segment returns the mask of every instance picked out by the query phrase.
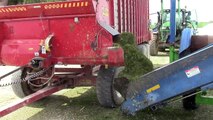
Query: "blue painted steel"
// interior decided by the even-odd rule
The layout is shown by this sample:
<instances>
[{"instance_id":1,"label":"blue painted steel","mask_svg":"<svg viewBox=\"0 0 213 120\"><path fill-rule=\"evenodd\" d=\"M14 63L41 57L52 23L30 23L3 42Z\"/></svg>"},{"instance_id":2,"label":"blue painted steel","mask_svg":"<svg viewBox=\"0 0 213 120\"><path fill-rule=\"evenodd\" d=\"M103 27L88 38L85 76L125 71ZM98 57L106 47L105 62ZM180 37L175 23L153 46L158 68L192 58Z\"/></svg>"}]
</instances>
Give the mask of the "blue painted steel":
<instances>
[{"instance_id":1,"label":"blue painted steel","mask_svg":"<svg viewBox=\"0 0 213 120\"><path fill-rule=\"evenodd\" d=\"M204 48L187 56L180 59L164 67L160 68L141 77L138 81L134 81L130 83L127 94L126 100L122 105L122 111L128 114L134 114L138 111L145 108L159 105L174 97L183 95L189 91L194 90L199 90L203 87L208 85L213 84L213 73L212 75L213 67L213 63L212 65L213 57L213 45ZM152 89L153 90L149 91L151 87ZM154 87L154 86L158 86L159 87Z\"/></svg>"},{"instance_id":2,"label":"blue painted steel","mask_svg":"<svg viewBox=\"0 0 213 120\"><path fill-rule=\"evenodd\" d=\"M182 34L180 43L179 54L181 53L188 48L189 48L189 47L191 44L191 38L193 34L193 29L187 28L185 28L182 32Z\"/></svg>"},{"instance_id":3,"label":"blue painted steel","mask_svg":"<svg viewBox=\"0 0 213 120\"><path fill-rule=\"evenodd\" d=\"M174 44L175 42L176 28L176 0L171 0L171 4L170 19L170 37L169 42L170 44Z\"/></svg>"}]
</instances>

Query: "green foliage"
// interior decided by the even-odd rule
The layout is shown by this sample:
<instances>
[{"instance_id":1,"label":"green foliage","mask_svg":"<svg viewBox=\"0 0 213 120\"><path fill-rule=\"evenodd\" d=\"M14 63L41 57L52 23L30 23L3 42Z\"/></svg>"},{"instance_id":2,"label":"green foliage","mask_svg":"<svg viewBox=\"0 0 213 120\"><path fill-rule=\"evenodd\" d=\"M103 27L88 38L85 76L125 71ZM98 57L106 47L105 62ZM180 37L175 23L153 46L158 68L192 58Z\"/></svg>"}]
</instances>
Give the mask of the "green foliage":
<instances>
[{"instance_id":1,"label":"green foliage","mask_svg":"<svg viewBox=\"0 0 213 120\"><path fill-rule=\"evenodd\" d=\"M135 38L133 34L129 33L122 33L120 36L118 43L123 47L127 45L131 45L136 46Z\"/></svg>"},{"instance_id":2,"label":"green foliage","mask_svg":"<svg viewBox=\"0 0 213 120\"><path fill-rule=\"evenodd\" d=\"M141 76L153 70L153 65L151 61L141 52L140 51L137 47L136 43L135 42L135 38L133 34L129 33L122 33L120 36L120 40L119 38L118 42L124 50L125 65L125 69L119 74L119 77L123 77L128 79L131 80L136 80Z\"/></svg>"},{"instance_id":3,"label":"green foliage","mask_svg":"<svg viewBox=\"0 0 213 120\"><path fill-rule=\"evenodd\" d=\"M208 21L210 22L199 22L198 24L198 28L201 28L206 26L211 23L213 23L213 21Z\"/></svg>"},{"instance_id":4,"label":"green foliage","mask_svg":"<svg viewBox=\"0 0 213 120\"><path fill-rule=\"evenodd\" d=\"M23 3L23 0L9 0L9 3L7 4L11 5L15 5L19 3Z\"/></svg>"}]
</instances>

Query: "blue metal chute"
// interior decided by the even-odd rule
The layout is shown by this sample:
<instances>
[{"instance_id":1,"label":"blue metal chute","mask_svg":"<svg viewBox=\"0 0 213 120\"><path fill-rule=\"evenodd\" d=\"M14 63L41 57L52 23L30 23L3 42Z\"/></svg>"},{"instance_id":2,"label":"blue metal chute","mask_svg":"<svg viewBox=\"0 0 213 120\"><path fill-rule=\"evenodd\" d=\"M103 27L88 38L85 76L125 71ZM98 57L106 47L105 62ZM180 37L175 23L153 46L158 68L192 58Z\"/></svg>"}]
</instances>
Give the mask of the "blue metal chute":
<instances>
[{"instance_id":1,"label":"blue metal chute","mask_svg":"<svg viewBox=\"0 0 213 120\"><path fill-rule=\"evenodd\" d=\"M175 97L184 95L190 91L199 90L206 88L211 88L213 81L213 75L211 71L213 71L213 63L212 65L213 57L213 45L211 45L180 59L164 67L155 70L141 77L136 81L129 84L126 100L122 105L122 109L125 113L130 114L134 114L138 111L145 108L159 105L164 104L169 100Z\"/></svg>"},{"instance_id":2,"label":"blue metal chute","mask_svg":"<svg viewBox=\"0 0 213 120\"><path fill-rule=\"evenodd\" d=\"M193 34L193 29L187 28L185 28L182 32L181 40L180 43L179 54L183 52L185 50L190 47L191 43L191 38Z\"/></svg>"}]
</instances>

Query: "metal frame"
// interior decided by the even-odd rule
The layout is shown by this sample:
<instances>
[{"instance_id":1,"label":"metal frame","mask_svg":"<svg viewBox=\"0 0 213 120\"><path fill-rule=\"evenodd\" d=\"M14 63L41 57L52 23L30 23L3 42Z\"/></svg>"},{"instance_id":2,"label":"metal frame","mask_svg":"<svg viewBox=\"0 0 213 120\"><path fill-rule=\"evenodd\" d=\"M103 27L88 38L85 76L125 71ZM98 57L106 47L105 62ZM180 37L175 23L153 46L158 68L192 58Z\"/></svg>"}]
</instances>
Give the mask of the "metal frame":
<instances>
[{"instance_id":1,"label":"metal frame","mask_svg":"<svg viewBox=\"0 0 213 120\"><path fill-rule=\"evenodd\" d=\"M48 87L41 90L39 90L39 91L24 98L19 100L20 101L16 101L6 106L1 107L0 110L0 117L2 117L20 108L24 106L32 103L38 100L48 96L63 89L67 87L67 84L62 85L53 87Z\"/></svg>"}]
</instances>

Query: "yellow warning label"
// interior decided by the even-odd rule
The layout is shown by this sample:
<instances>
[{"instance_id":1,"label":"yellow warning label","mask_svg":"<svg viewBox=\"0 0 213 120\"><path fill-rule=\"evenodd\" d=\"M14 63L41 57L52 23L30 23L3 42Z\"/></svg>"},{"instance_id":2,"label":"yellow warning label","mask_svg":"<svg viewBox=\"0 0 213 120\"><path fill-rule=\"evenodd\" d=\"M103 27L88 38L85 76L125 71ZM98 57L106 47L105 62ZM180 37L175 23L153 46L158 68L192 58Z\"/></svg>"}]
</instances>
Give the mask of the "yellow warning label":
<instances>
[{"instance_id":1,"label":"yellow warning label","mask_svg":"<svg viewBox=\"0 0 213 120\"><path fill-rule=\"evenodd\" d=\"M103 8L103 12L102 10L103 14L103 16L109 16L109 9L107 8Z\"/></svg>"},{"instance_id":2,"label":"yellow warning label","mask_svg":"<svg viewBox=\"0 0 213 120\"><path fill-rule=\"evenodd\" d=\"M6 13L11 12L18 12L27 11L26 7L15 7L11 8L2 8L1 7L0 12L5 12L3 13L8 12Z\"/></svg>"},{"instance_id":3,"label":"yellow warning label","mask_svg":"<svg viewBox=\"0 0 213 120\"><path fill-rule=\"evenodd\" d=\"M87 2L70 2L72 3L68 3L56 4L48 4L43 7L46 9L50 9L63 8L79 7L87 7L89 3Z\"/></svg>"},{"instance_id":4,"label":"yellow warning label","mask_svg":"<svg viewBox=\"0 0 213 120\"><path fill-rule=\"evenodd\" d=\"M88 2L85 2L85 6L88 6Z\"/></svg>"},{"instance_id":5,"label":"yellow warning label","mask_svg":"<svg viewBox=\"0 0 213 120\"><path fill-rule=\"evenodd\" d=\"M80 4L80 3L78 1L77 6L78 8Z\"/></svg>"},{"instance_id":6,"label":"yellow warning label","mask_svg":"<svg viewBox=\"0 0 213 120\"><path fill-rule=\"evenodd\" d=\"M158 85L160 84L156 85L146 90L147 93L150 93L160 88L160 85Z\"/></svg>"},{"instance_id":7,"label":"yellow warning label","mask_svg":"<svg viewBox=\"0 0 213 120\"><path fill-rule=\"evenodd\" d=\"M34 50L34 48L28 48L29 52L30 51Z\"/></svg>"}]
</instances>

